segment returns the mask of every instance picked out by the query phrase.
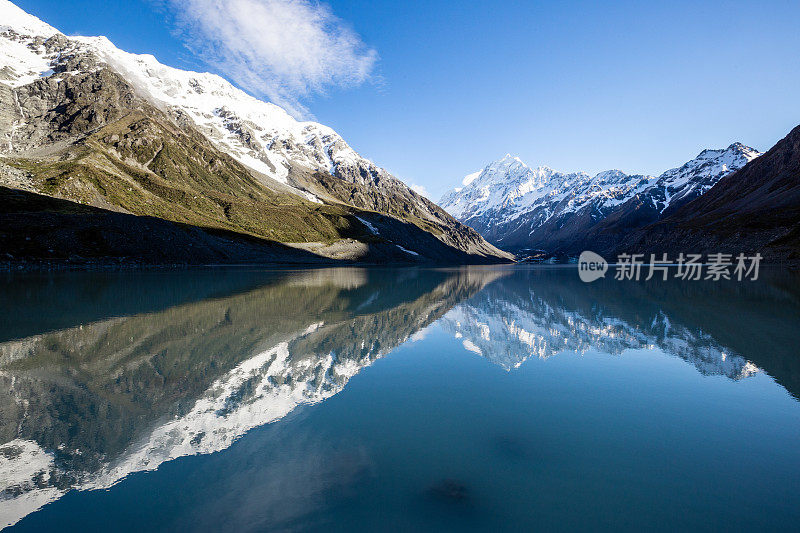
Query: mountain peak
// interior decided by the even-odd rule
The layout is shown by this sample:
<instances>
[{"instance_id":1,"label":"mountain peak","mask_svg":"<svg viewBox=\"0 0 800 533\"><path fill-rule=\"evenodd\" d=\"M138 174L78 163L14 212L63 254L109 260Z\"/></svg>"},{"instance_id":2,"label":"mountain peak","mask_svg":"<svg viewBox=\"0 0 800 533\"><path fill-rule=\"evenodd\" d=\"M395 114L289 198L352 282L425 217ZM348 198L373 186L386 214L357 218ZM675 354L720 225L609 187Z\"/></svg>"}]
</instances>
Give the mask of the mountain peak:
<instances>
[{"instance_id":1,"label":"mountain peak","mask_svg":"<svg viewBox=\"0 0 800 533\"><path fill-rule=\"evenodd\" d=\"M743 143L737 141L729 145L726 150L733 150L745 152L746 151L753 151L754 149L750 147L743 144Z\"/></svg>"},{"instance_id":2,"label":"mountain peak","mask_svg":"<svg viewBox=\"0 0 800 533\"><path fill-rule=\"evenodd\" d=\"M627 175L622 171L618 169L612 169L600 172L594 177L601 179L626 177Z\"/></svg>"},{"instance_id":3,"label":"mountain peak","mask_svg":"<svg viewBox=\"0 0 800 533\"><path fill-rule=\"evenodd\" d=\"M731 144L727 148L721 149L705 149L698 154L695 160L707 160L728 157L744 157L748 161L760 155L761 153L755 149L737 141Z\"/></svg>"},{"instance_id":4,"label":"mountain peak","mask_svg":"<svg viewBox=\"0 0 800 533\"><path fill-rule=\"evenodd\" d=\"M499 159L490 163L486 166L484 170L501 168L522 167L529 168L518 156L514 156L510 154L506 154L506 155Z\"/></svg>"},{"instance_id":5,"label":"mountain peak","mask_svg":"<svg viewBox=\"0 0 800 533\"><path fill-rule=\"evenodd\" d=\"M447 193L439 204L457 219L468 223L490 240L504 246L539 248L558 246L561 240L569 239L563 229L568 223L577 241L594 224L617 211L624 210L628 202L638 197L657 217L670 206L674 208L705 192L724 176L743 167L761 153L736 141L725 149L704 149L697 157L679 167L668 170L659 176L629 175L618 169L607 170L592 176L583 172L563 173L543 166L531 168L510 154L489 164L479 175L472 174L464 182L464 187Z\"/></svg>"},{"instance_id":6,"label":"mountain peak","mask_svg":"<svg viewBox=\"0 0 800 533\"><path fill-rule=\"evenodd\" d=\"M8 0L0 0L0 33L11 31L21 35L32 36L50 37L60 33L58 30L42 21L36 17L29 14Z\"/></svg>"},{"instance_id":7,"label":"mountain peak","mask_svg":"<svg viewBox=\"0 0 800 533\"><path fill-rule=\"evenodd\" d=\"M749 160L754 158L762 154L759 151L749 146L737 141L731 144L725 151L730 152L739 153L745 156Z\"/></svg>"}]
</instances>

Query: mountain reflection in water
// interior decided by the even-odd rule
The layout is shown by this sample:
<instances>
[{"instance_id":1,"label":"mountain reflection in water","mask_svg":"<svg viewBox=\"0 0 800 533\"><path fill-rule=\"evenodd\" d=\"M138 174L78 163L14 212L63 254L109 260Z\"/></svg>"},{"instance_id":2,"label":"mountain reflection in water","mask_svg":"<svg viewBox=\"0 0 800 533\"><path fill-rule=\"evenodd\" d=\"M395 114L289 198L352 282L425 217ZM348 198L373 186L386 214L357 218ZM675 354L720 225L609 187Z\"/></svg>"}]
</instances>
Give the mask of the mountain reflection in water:
<instances>
[{"instance_id":1,"label":"mountain reflection in water","mask_svg":"<svg viewBox=\"0 0 800 533\"><path fill-rule=\"evenodd\" d=\"M591 350L616 355L630 349L657 349L688 362L700 373L740 380L764 370L796 398L800 392L800 363L795 356L800 318L800 300L796 278L767 273L759 283L621 282L606 279L587 286L570 268L483 267L458 269L330 269L284 272L229 271L134 274L70 274L6 278L1 289L8 304L0 352L0 525L10 525L70 491L108 488L134 472L153 470L172 458L223 451L251 429L281 419L301 405L318 403L340 392L355 374L408 341L421 338L433 324L459 339L464 348L511 372L529 359ZM347 451L332 478L358 474L370 462L357 451ZM75 287L91 287L92 301L83 306ZM63 312L55 315L45 295L53 295Z\"/></svg>"}]
</instances>

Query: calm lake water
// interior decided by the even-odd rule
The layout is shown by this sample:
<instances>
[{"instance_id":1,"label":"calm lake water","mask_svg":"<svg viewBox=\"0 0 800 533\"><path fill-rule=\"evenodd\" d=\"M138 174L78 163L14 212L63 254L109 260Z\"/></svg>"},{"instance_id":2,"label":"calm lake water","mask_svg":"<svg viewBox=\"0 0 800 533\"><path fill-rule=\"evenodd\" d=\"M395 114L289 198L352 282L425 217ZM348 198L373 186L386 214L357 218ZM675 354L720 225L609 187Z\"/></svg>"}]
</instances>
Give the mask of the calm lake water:
<instances>
[{"instance_id":1,"label":"calm lake water","mask_svg":"<svg viewBox=\"0 0 800 533\"><path fill-rule=\"evenodd\" d=\"M800 277L766 270L757 282L580 282L575 267L515 267L494 268L267 271L255 269L128 273L7 274L0 276L0 525L19 531L212 531L403 530L407 531L638 530L796 530L800 517Z\"/></svg>"}]
</instances>

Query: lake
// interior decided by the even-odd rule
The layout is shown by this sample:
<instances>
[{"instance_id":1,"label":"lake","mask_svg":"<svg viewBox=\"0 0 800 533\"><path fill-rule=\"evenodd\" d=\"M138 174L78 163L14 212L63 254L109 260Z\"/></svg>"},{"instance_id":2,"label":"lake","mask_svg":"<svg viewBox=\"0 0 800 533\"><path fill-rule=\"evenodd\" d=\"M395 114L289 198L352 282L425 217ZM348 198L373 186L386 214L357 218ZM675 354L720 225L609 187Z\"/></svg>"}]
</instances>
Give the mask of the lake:
<instances>
[{"instance_id":1,"label":"lake","mask_svg":"<svg viewBox=\"0 0 800 533\"><path fill-rule=\"evenodd\" d=\"M0 275L0 524L12 531L310 531L731 530L796 530L800 515L800 275L766 268L758 281L615 281L612 276L588 284L569 265L455 268L268 270L251 268L140 272L8 273Z\"/></svg>"}]
</instances>

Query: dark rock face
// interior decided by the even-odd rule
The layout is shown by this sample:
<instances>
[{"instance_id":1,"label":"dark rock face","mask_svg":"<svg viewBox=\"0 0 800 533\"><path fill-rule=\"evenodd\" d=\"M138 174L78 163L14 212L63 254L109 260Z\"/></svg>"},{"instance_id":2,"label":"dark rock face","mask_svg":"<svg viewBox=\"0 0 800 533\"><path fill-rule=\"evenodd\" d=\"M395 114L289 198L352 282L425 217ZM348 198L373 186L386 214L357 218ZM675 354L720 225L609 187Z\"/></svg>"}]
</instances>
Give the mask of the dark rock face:
<instances>
[{"instance_id":1,"label":"dark rock face","mask_svg":"<svg viewBox=\"0 0 800 533\"><path fill-rule=\"evenodd\" d=\"M685 205L661 221L647 226L628 235L615 251L659 252L726 253L760 253L770 262L800 264L800 126L798 126L764 155L750 162L742 169L723 178L708 192Z\"/></svg>"},{"instance_id":2,"label":"dark rock face","mask_svg":"<svg viewBox=\"0 0 800 533\"><path fill-rule=\"evenodd\" d=\"M511 254L506 254L484 240L480 234L469 226L460 223L434 203L411 190L396 178L376 168L371 169L339 166L336 171L336 176L323 173L314 173L311 177L295 171L292 176L295 183L322 198L328 198L362 209L380 213L409 222L423 229L448 246L496 262L505 262L511 258Z\"/></svg>"}]
</instances>

